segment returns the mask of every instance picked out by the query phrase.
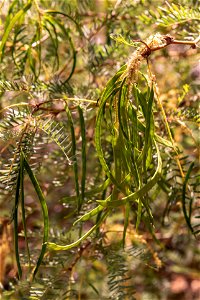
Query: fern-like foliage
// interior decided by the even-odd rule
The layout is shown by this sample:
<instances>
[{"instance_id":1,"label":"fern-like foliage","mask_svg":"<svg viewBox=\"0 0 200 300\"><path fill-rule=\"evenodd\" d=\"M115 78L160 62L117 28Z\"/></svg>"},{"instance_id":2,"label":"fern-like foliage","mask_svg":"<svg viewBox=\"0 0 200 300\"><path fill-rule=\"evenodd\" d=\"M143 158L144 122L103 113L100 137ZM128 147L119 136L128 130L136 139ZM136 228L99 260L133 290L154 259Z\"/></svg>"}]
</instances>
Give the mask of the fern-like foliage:
<instances>
[{"instance_id":1,"label":"fern-like foliage","mask_svg":"<svg viewBox=\"0 0 200 300\"><path fill-rule=\"evenodd\" d=\"M146 24L156 24L161 27L170 28L175 28L178 26L184 26L189 28L186 30L192 34L198 34L200 26L199 22L200 16L200 10L198 6L189 6L189 2L185 5L172 3L171 4L167 2L165 6L159 7L155 10L149 10L139 16L139 19Z\"/></svg>"},{"instance_id":2,"label":"fern-like foliage","mask_svg":"<svg viewBox=\"0 0 200 300\"><path fill-rule=\"evenodd\" d=\"M171 69L177 84L176 88L167 73L169 65L166 59L167 47L179 35L196 39L199 26L200 9L186 1L182 5L167 3L156 10L150 1L107 1L104 8L99 1L29 1L15 0L1 3L3 31L0 46L1 71L0 80L0 155L0 207L8 214L13 208L15 257L18 272L14 287L11 279L9 285L10 290L3 294L11 299L134 299L134 293L143 288L151 291L152 274L148 275L142 270L156 270L158 277L167 271L168 258L171 266L171 254L164 247L172 247L173 255L178 250L173 248L171 229L175 223L185 237L192 240L191 232L197 239L200 231L198 205L199 181L196 149L198 145L197 131L199 119L194 103L197 87L193 84L190 91L185 73L183 80ZM176 89L181 96L176 100L177 108L168 108L168 102L163 108L162 101L168 90ZM177 66L176 70L189 70L191 62L187 56L177 61L173 54L170 60ZM152 71L150 55L160 75L157 83ZM177 127L183 137L179 146L175 144ZM161 263L156 252L160 252L166 263L159 274ZM109 239L109 226L117 233L117 238ZM153 34L158 25L163 34ZM167 223L167 216L175 221ZM142 278L138 289L138 275ZM159 289L159 279L154 285ZM154 294L161 296L161 289ZM163 213L165 223L161 225ZM193 238L191 248L196 244ZM193 269L194 263L189 268Z\"/></svg>"},{"instance_id":3,"label":"fern-like foliage","mask_svg":"<svg viewBox=\"0 0 200 300\"><path fill-rule=\"evenodd\" d=\"M30 112L23 110L24 111L10 109L7 113L7 118L3 119L0 125L1 129L1 138L5 141L5 146L1 152L9 150L12 155L9 159L9 163L1 162L2 166L1 173L1 180L2 182L8 190L16 185L17 176L19 167L20 155L21 147L28 157L30 153L33 153L33 142L34 132L25 132L24 129L26 127L27 115ZM6 160L8 158L5 156ZM14 143L15 140L15 145Z\"/></svg>"},{"instance_id":4,"label":"fern-like foliage","mask_svg":"<svg viewBox=\"0 0 200 300\"><path fill-rule=\"evenodd\" d=\"M134 286L131 281L131 277L128 274L127 260L123 257L125 253L120 253L120 251L108 249L109 253L106 254L107 258L108 270L108 283L110 294L110 299L130 299L134 300Z\"/></svg>"},{"instance_id":5,"label":"fern-like foliage","mask_svg":"<svg viewBox=\"0 0 200 300\"><path fill-rule=\"evenodd\" d=\"M18 81L20 82L16 81L2 80L0 82L0 90L1 92L14 91L26 91L28 90L28 86L27 83L26 83L22 81Z\"/></svg>"},{"instance_id":6,"label":"fern-like foliage","mask_svg":"<svg viewBox=\"0 0 200 300\"><path fill-rule=\"evenodd\" d=\"M51 118L44 119L39 116L35 116L27 109L19 109L9 109L0 125L1 131L0 130L1 138L4 140L5 146L2 151L9 151L10 155L10 163L6 163L2 161L1 177L1 181L6 187L8 189L15 186L19 167L20 156L20 152L23 151L25 155L29 158L32 166L39 167L39 159L41 162L41 158L39 158L44 151L42 147L50 141L54 142L66 157L67 161L71 164L72 162L69 157L69 155L71 148L71 143L68 142L69 137L66 133L67 131L63 123L56 122ZM8 159L6 155L4 159ZM43 139L41 136L42 133Z\"/></svg>"},{"instance_id":7,"label":"fern-like foliage","mask_svg":"<svg viewBox=\"0 0 200 300\"><path fill-rule=\"evenodd\" d=\"M183 214L186 220L189 230L196 235L200 234L199 233L198 212L199 185L199 177L197 173L198 164L194 169L194 163L191 163L189 156L181 157L181 163L184 171L187 175L183 186L179 171L175 165L174 161L170 155L166 161L166 165L163 168L163 176L159 183L161 188L168 196L168 200L165 209L164 214L164 218L169 215L171 210L180 202L183 208ZM167 167L170 163L171 167L169 170Z\"/></svg>"}]
</instances>

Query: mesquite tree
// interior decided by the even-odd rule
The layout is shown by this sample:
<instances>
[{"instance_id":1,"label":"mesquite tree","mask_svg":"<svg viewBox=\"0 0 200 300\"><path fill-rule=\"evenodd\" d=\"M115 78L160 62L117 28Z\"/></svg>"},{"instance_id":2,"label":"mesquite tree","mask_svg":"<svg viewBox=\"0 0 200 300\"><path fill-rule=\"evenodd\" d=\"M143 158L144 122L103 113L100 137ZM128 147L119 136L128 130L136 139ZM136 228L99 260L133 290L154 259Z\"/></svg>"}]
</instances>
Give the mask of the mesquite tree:
<instances>
[{"instance_id":1,"label":"mesquite tree","mask_svg":"<svg viewBox=\"0 0 200 300\"><path fill-rule=\"evenodd\" d=\"M191 57L196 57L200 39L198 35L200 11L192 2L183 6L170 3L153 11L152 3L125 1L107 2L91 1L76 2L70 1L16 1L1 2L1 25L2 29L0 47L1 71L0 86L1 108L0 136L1 156L0 181L1 188L0 203L4 218L9 216L13 223L13 239L15 258L13 262L14 275L5 279L6 269L3 265L1 277L3 294L7 297L38 299L48 298L61 299L134 299L133 294L137 291L138 277L151 283L153 276L150 272L143 278L137 267L164 270L164 261L168 259L166 235L167 227L171 238L180 230L186 244L189 239L196 250L199 231L197 190L198 182L198 116L196 97L198 81L195 74L196 65L192 66L194 79L193 83L187 77ZM159 296L163 288L147 288L148 293ZM6 293L6 284L12 290ZM80 286L87 286L85 290Z\"/></svg>"}]
</instances>

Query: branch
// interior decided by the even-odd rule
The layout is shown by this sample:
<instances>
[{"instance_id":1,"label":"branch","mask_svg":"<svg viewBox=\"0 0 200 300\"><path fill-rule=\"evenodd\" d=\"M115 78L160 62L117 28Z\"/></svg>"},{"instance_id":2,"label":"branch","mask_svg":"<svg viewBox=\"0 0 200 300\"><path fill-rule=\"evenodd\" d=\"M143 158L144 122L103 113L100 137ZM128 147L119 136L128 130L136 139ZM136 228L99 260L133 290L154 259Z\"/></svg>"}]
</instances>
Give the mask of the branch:
<instances>
[{"instance_id":1,"label":"branch","mask_svg":"<svg viewBox=\"0 0 200 300\"><path fill-rule=\"evenodd\" d=\"M140 42L144 44L145 46L145 48L141 50L141 55L146 58L153 52L164 48L168 46L169 45L175 44L186 45L190 45L194 50L197 46L197 44L200 40L200 36L198 37L193 41L175 40L172 36L168 35L164 35L156 34L156 35L150 38L146 42L142 40L133 40L133 42Z\"/></svg>"}]
</instances>

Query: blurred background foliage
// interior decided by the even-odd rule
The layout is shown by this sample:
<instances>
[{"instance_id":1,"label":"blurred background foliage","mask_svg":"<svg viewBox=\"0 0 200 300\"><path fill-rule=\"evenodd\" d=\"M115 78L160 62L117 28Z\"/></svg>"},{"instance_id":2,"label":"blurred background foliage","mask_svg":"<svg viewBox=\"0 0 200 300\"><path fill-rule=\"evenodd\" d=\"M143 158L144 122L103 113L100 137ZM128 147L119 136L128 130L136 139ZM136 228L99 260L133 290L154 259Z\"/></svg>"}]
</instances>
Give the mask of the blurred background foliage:
<instances>
[{"instance_id":1,"label":"blurred background foliage","mask_svg":"<svg viewBox=\"0 0 200 300\"><path fill-rule=\"evenodd\" d=\"M133 206L132 219L127 230L125 248L121 243L124 227L124 208L116 208L97 231L79 246L66 251L59 252L47 250L35 281L29 281L29 271L36 265L41 246L43 233L43 220L36 193L29 179L25 177L25 193L26 223L30 252L30 266L28 262L23 221L19 217L18 230L19 238L18 243L23 276L19 282L13 246L14 227L10 221L14 207L16 180L19 161L13 167L12 176L6 177L6 171L11 168L13 153L17 157L18 131L24 123L29 124L29 117L34 113L39 116L38 127L40 131L35 134L34 139L27 132L25 154L34 153L31 157L30 164L40 184L48 206L50 224L49 241L66 244L71 243L95 224L96 218L92 219L79 226L78 231L73 228L73 222L80 216L95 207L97 199L105 199L112 187L91 193L105 181L106 177L99 162L95 148L94 135L96 115L101 94L108 80L126 63L135 49L112 38L122 36L126 41L143 40L159 32L164 35L169 34L176 39L192 41L198 38L200 26L200 13L198 0L176 1L120 0L86 0L82 1L68 0L51 1L45 0L30 1L20 0L6 1L0 0L0 62L1 66L0 81L1 155L0 170L0 216L1 220L0 235L0 290L2 299L180 299L199 299L200 293L199 269L198 222L193 230L195 237L188 228L182 208L183 188L179 172L172 152L166 147L162 149L163 175L168 180L159 182L161 190L155 188L151 195L151 208L154 221L152 228L148 227L143 219L136 233ZM189 204L192 223L199 214L198 186L199 154L199 102L200 75L198 44L196 50L187 45L172 45L151 55L150 60L152 71L155 75L162 103L175 141L179 148L183 168L186 174L193 161L194 166L188 180L193 190L185 196ZM87 164L85 183L81 184L85 194L80 210L77 215L77 182L83 178L84 168L84 152ZM159 113L155 111L155 118L160 135L166 137L165 129ZM105 142L104 149L108 164L112 164L112 152ZM68 122L62 98L69 103ZM147 74L145 62L141 67L141 72ZM71 135L75 136L76 146L72 142ZM74 126L70 127L70 116ZM83 149L83 140L85 144L85 153Z\"/></svg>"}]
</instances>

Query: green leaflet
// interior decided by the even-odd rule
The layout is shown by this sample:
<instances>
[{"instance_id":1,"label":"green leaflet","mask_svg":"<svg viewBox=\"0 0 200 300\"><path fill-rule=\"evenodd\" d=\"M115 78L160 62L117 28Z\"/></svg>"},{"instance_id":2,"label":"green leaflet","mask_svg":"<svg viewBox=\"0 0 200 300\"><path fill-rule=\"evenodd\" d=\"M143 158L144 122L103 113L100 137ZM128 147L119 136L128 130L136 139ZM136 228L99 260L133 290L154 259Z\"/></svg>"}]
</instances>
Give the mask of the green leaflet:
<instances>
[{"instance_id":1,"label":"green leaflet","mask_svg":"<svg viewBox=\"0 0 200 300\"><path fill-rule=\"evenodd\" d=\"M182 206L183 212L186 222L188 226L188 227L192 233L194 232L193 228L191 224L191 216L190 214L188 215L186 207L186 196L187 184L190 177L190 175L194 166L194 162L191 163L186 175L183 183L182 198Z\"/></svg>"},{"instance_id":2,"label":"green leaflet","mask_svg":"<svg viewBox=\"0 0 200 300\"><path fill-rule=\"evenodd\" d=\"M118 103L118 115L120 127L124 136L129 143L130 139L127 132L126 131L128 130L128 126L126 110L125 98L128 96L127 93L127 87L125 86L125 82L126 78L124 78L121 84L119 92ZM127 130L125 129L126 127L127 129ZM123 124L124 123L126 124Z\"/></svg>"},{"instance_id":3,"label":"green leaflet","mask_svg":"<svg viewBox=\"0 0 200 300\"><path fill-rule=\"evenodd\" d=\"M145 135L143 151L143 168L145 173L151 162L151 153L148 152L151 149L150 144L152 140L154 133L154 126L152 109L154 96L153 88L151 88L151 89L148 101L146 115L146 122ZM150 159L149 157L149 153L150 155Z\"/></svg>"},{"instance_id":4,"label":"green leaflet","mask_svg":"<svg viewBox=\"0 0 200 300\"><path fill-rule=\"evenodd\" d=\"M125 71L127 67L126 65L123 65L119 70L108 82L105 88L101 97L100 102L104 101L105 99L105 97L107 97L113 89L113 87L116 82Z\"/></svg>"},{"instance_id":5,"label":"green leaflet","mask_svg":"<svg viewBox=\"0 0 200 300\"><path fill-rule=\"evenodd\" d=\"M42 61L41 52L41 43L39 43L36 48L37 50L37 57L35 57L35 55L31 53L32 51L32 47L29 47L28 52L29 60L31 69L37 80L40 74ZM37 41L41 40L41 31L40 22L36 22L36 27L39 29L37 29L35 34L31 43L32 46L34 44L32 43L37 43ZM38 67L36 67L36 66L38 62Z\"/></svg>"},{"instance_id":6,"label":"green leaflet","mask_svg":"<svg viewBox=\"0 0 200 300\"><path fill-rule=\"evenodd\" d=\"M59 251L68 250L77 246L89 236L90 236L92 232L96 230L102 223L107 216L108 214L108 212L105 212L101 217L99 221L88 231L80 238L76 241L75 242L68 245L60 245L53 243L48 242L48 249L56 251Z\"/></svg>"},{"instance_id":7,"label":"green leaflet","mask_svg":"<svg viewBox=\"0 0 200 300\"><path fill-rule=\"evenodd\" d=\"M24 165L25 169L27 172L35 190L41 205L43 217L44 229L43 239L42 248L37 262L33 272L33 280L36 275L41 264L46 250L48 238L49 230L49 225L48 210L44 196L37 180L29 165L27 160L23 153L22 153L24 160Z\"/></svg>"},{"instance_id":8,"label":"green leaflet","mask_svg":"<svg viewBox=\"0 0 200 300\"><path fill-rule=\"evenodd\" d=\"M18 271L18 273L19 279L20 279L22 275L22 271L21 267L19 254L18 241L18 208L20 197L20 187L21 173L21 169L20 167L18 174L17 182L16 184L15 199L15 203L13 216L14 222L14 238L15 254Z\"/></svg>"},{"instance_id":9,"label":"green leaflet","mask_svg":"<svg viewBox=\"0 0 200 300\"><path fill-rule=\"evenodd\" d=\"M69 42L72 50L73 62L70 74L69 75L65 81L62 83L64 84L68 82L71 78L75 70L76 64L76 53L77 53L76 51L73 43L71 37L67 38L69 39Z\"/></svg>"},{"instance_id":10,"label":"green leaflet","mask_svg":"<svg viewBox=\"0 0 200 300\"><path fill-rule=\"evenodd\" d=\"M58 34L56 30L56 25L53 18L50 17L52 16L44 15L43 22L44 23L43 26L47 31L51 40L53 46L55 50L55 60L53 66L54 64L54 66L56 70L59 66L59 58L58 51L59 47ZM49 29L48 25L49 23L50 27Z\"/></svg>"},{"instance_id":11,"label":"green leaflet","mask_svg":"<svg viewBox=\"0 0 200 300\"><path fill-rule=\"evenodd\" d=\"M139 89L135 87L136 88L137 98L139 102L140 107L141 106L143 114L146 120L147 116L147 104L145 96L144 97L143 93L141 93Z\"/></svg>"},{"instance_id":12,"label":"green leaflet","mask_svg":"<svg viewBox=\"0 0 200 300\"><path fill-rule=\"evenodd\" d=\"M125 39L121 34L110 34L110 37L117 42L123 44L128 45L126 46L138 47L138 43L134 43L130 40L129 42L126 40Z\"/></svg>"},{"instance_id":13,"label":"green leaflet","mask_svg":"<svg viewBox=\"0 0 200 300\"><path fill-rule=\"evenodd\" d=\"M81 191L80 200L81 198L80 205L80 209L84 201L85 193L86 174L86 136L85 123L84 119L83 112L80 106L78 106L79 117L80 121L81 133L82 147L81 151L82 159L82 170L81 187Z\"/></svg>"},{"instance_id":14,"label":"green leaflet","mask_svg":"<svg viewBox=\"0 0 200 300\"><path fill-rule=\"evenodd\" d=\"M50 10L46 10L45 9L44 14L50 14L50 15L52 14L65 16L67 18L73 23L77 26L77 28L80 33L81 34L82 34L82 30L80 26L76 21L74 18L67 14L63 12L54 10L52 9L48 9Z\"/></svg>"},{"instance_id":15,"label":"green leaflet","mask_svg":"<svg viewBox=\"0 0 200 300\"><path fill-rule=\"evenodd\" d=\"M173 148L173 146L171 142L161 137L156 134L154 134L155 140L159 143L164 145L165 146L170 147L168 148Z\"/></svg>"},{"instance_id":16,"label":"green leaflet","mask_svg":"<svg viewBox=\"0 0 200 300\"><path fill-rule=\"evenodd\" d=\"M111 95L113 96L119 89L117 80L121 77L127 66L123 66L116 74L108 83L101 97L99 109L97 114L95 132L95 143L98 156L103 169L107 175L110 179L115 185L117 187L121 190L123 190L112 174L105 160L103 150L101 144L101 125L103 118L103 114L104 108L108 99L109 99Z\"/></svg>"},{"instance_id":17,"label":"green leaflet","mask_svg":"<svg viewBox=\"0 0 200 300\"><path fill-rule=\"evenodd\" d=\"M92 217L94 216L103 210L104 208L104 207L100 205L98 206L82 216L82 217L76 220L73 224L73 226L77 224L79 222L84 222L88 220Z\"/></svg>"},{"instance_id":18,"label":"green leaflet","mask_svg":"<svg viewBox=\"0 0 200 300\"><path fill-rule=\"evenodd\" d=\"M102 205L100 205L98 206L87 213L85 214L74 222L73 225L77 224L79 222L84 222L88 220L92 217L96 215L101 212L104 208ZM107 199L103 200L100 201L108 201L110 200L112 196L110 195Z\"/></svg>"},{"instance_id":19,"label":"green leaflet","mask_svg":"<svg viewBox=\"0 0 200 300\"><path fill-rule=\"evenodd\" d=\"M67 78L68 79L64 80L63 84L67 83L71 78L75 70L76 64L76 51L74 47L74 45L71 38L69 32L70 32L69 28L68 31L63 24L63 23L58 20L55 18L51 18L51 17L47 15L49 17L46 17L52 21L50 22L57 24L58 26L61 30L65 36L69 43L72 53L73 61L70 73ZM50 13L59 14L67 16L66 14L60 12L50 11L45 11L45 13ZM69 18L73 20L71 17Z\"/></svg>"},{"instance_id":20,"label":"green leaflet","mask_svg":"<svg viewBox=\"0 0 200 300\"><path fill-rule=\"evenodd\" d=\"M76 155L76 139L75 134L73 121L71 113L66 103L65 109L67 114L67 115L69 123L71 133L72 145L72 153L74 160L73 167L74 171L75 187L77 198L77 207L78 211L80 210L81 206L81 202L79 189L78 172L78 167Z\"/></svg>"},{"instance_id":21,"label":"green leaflet","mask_svg":"<svg viewBox=\"0 0 200 300\"><path fill-rule=\"evenodd\" d=\"M30 254L28 242L27 232L26 223L25 210L24 193L24 158L22 153L21 152L20 159L20 190L21 202L22 220L22 224L23 224L25 240L27 252L29 264L29 269L31 264L30 261Z\"/></svg>"}]
</instances>

